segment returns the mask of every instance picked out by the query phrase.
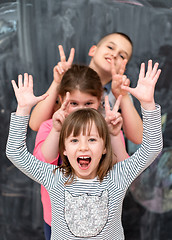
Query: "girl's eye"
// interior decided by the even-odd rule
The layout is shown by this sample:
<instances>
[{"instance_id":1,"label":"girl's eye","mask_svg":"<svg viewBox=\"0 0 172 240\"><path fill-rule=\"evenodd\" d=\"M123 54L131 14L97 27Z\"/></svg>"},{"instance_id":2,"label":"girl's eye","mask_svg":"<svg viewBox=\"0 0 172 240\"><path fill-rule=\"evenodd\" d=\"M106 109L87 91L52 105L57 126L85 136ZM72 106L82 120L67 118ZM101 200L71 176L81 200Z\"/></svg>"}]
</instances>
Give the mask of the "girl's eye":
<instances>
[{"instance_id":1,"label":"girl's eye","mask_svg":"<svg viewBox=\"0 0 172 240\"><path fill-rule=\"evenodd\" d=\"M75 102L70 102L70 105L75 106L77 106L77 103Z\"/></svg>"},{"instance_id":2,"label":"girl's eye","mask_svg":"<svg viewBox=\"0 0 172 240\"><path fill-rule=\"evenodd\" d=\"M90 138L89 141L91 142L95 142L97 140L94 138Z\"/></svg>"},{"instance_id":3,"label":"girl's eye","mask_svg":"<svg viewBox=\"0 0 172 240\"><path fill-rule=\"evenodd\" d=\"M92 102L88 102L84 105L88 105L89 106L93 104Z\"/></svg>"},{"instance_id":4,"label":"girl's eye","mask_svg":"<svg viewBox=\"0 0 172 240\"><path fill-rule=\"evenodd\" d=\"M78 142L78 139L71 139L71 142L74 143Z\"/></svg>"}]
</instances>

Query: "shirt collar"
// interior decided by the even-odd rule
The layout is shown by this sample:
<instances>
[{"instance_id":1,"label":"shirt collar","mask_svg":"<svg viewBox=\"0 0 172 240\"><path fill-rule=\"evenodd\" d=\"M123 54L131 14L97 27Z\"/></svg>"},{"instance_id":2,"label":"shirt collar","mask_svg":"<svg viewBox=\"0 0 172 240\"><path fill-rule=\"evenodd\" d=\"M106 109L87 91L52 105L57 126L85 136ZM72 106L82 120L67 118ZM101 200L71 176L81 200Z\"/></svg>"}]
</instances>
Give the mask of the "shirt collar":
<instances>
[{"instance_id":1,"label":"shirt collar","mask_svg":"<svg viewBox=\"0 0 172 240\"><path fill-rule=\"evenodd\" d=\"M108 95L111 89L111 84L112 82L111 81L109 82L108 83L104 85L104 88Z\"/></svg>"}]
</instances>

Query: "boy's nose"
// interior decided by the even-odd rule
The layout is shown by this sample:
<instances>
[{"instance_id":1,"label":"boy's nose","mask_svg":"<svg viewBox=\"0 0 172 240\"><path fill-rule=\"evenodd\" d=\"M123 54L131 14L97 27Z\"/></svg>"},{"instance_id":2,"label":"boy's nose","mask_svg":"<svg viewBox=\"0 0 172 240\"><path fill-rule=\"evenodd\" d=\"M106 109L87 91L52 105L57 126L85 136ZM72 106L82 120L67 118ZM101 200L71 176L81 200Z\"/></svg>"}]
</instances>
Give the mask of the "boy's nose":
<instances>
[{"instance_id":1,"label":"boy's nose","mask_svg":"<svg viewBox=\"0 0 172 240\"><path fill-rule=\"evenodd\" d=\"M117 52L115 50L112 55L113 55L114 58L118 57L117 56Z\"/></svg>"}]
</instances>

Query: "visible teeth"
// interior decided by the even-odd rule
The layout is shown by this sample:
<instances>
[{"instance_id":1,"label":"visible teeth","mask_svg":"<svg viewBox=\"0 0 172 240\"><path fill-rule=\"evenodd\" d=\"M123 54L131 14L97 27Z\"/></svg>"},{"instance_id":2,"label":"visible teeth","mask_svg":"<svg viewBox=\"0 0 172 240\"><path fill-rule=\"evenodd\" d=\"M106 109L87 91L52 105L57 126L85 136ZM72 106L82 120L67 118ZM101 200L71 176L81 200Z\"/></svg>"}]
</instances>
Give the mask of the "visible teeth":
<instances>
[{"instance_id":1,"label":"visible teeth","mask_svg":"<svg viewBox=\"0 0 172 240\"><path fill-rule=\"evenodd\" d=\"M111 63L111 59L107 59L108 62Z\"/></svg>"},{"instance_id":2,"label":"visible teeth","mask_svg":"<svg viewBox=\"0 0 172 240\"><path fill-rule=\"evenodd\" d=\"M78 158L82 159L88 159L90 157L83 156Z\"/></svg>"}]
</instances>

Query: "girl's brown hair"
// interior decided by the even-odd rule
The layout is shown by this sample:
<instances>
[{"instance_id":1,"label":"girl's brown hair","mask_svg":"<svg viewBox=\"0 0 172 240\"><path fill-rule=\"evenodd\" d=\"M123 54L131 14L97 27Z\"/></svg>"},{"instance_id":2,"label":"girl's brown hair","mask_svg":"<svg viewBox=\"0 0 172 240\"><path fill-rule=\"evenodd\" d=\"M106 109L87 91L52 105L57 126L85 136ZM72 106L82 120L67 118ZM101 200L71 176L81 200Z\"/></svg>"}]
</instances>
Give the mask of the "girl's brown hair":
<instances>
[{"instance_id":1,"label":"girl's brown hair","mask_svg":"<svg viewBox=\"0 0 172 240\"><path fill-rule=\"evenodd\" d=\"M65 149L65 139L69 137L71 134L75 137L79 135L81 132L86 135L87 129L89 133L90 132L92 124L94 123L97 128L99 136L104 140L104 146L106 149L106 154L102 155L97 172L97 174L98 178L101 182L103 179L111 168L112 168L113 164L112 157L112 149L110 137L107 125L105 120L103 117L97 110L89 108L84 108L86 109L80 109L69 114L67 118L65 120L62 126L61 133L60 131L59 147L60 155L62 159L63 162L60 168L65 176L66 177L68 178L66 184L72 182L74 178L74 170L71 166L69 161L67 157L63 154Z\"/></svg>"},{"instance_id":2,"label":"girl's brown hair","mask_svg":"<svg viewBox=\"0 0 172 240\"><path fill-rule=\"evenodd\" d=\"M103 90L102 86L101 81L97 73L91 68L87 66L83 65L81 65L73 64L69 70L65 73L62 79L60 84L58 93L62 98L62 100L65 96L67 92L71 92L75 90L78 90L84 93L87 93L98 98L98 100L101 100Z\"/></svg>"}]
</instances>

